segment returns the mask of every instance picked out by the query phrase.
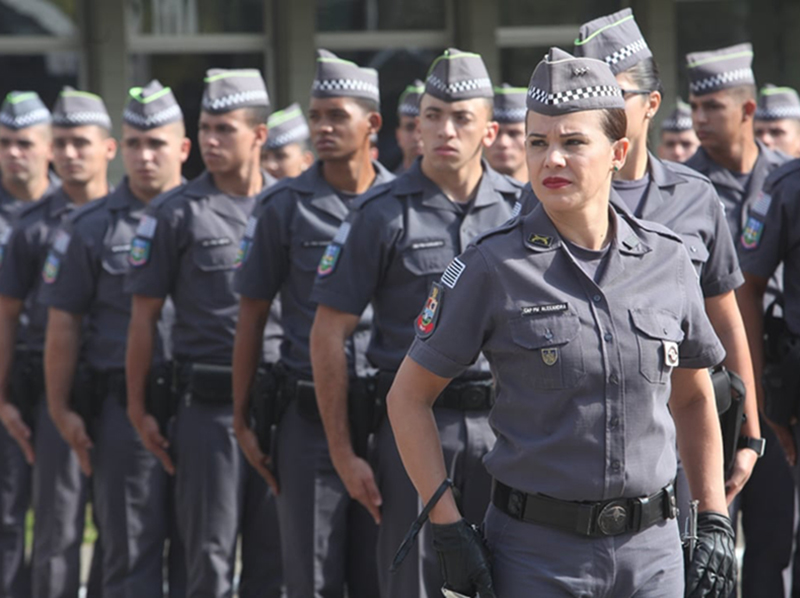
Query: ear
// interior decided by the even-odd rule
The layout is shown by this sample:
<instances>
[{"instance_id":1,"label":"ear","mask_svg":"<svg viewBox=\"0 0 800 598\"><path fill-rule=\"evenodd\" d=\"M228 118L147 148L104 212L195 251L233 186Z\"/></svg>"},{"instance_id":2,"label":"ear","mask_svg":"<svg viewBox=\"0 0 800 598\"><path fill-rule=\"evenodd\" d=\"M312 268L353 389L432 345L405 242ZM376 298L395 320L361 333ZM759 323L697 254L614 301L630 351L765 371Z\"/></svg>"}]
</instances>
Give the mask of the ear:
<instances>
[{"instance_id":1,"label":"ear","mask_svg":"<svg viewBox=\"0 0 800 598\"><path fill-rule=\"evenodd\" d=\"M742 106L743 114L743 121L752 120L755 114L757 106L756 100L749 98L744 102Z\"/></svg>"},{"instance_id":2,"label":"ear","mask_svg":"<svg viewBox=\"0 0 800 598\"><path fill-rule=\"evenodd\" d=\"M188 137L184 137L181 142L180 151L180 160L181 164L185 163L189 156L191 148L191 141Z\"/></svg>"},{"instance_id":3,"label":"ear","mask_svg":"<svg viewBox=\"0 0 800 598\"><path fill-rule=\"evenodd\" d=\"M485 148L488 148L492 146L497 138L499 130L499 124L495 121L489 121L487 125L485 134L482 140L482 143Z\"/></svg>"},{"instance_id":4,"label":"ear","mask_svg":"<svg viewBox=\"0 0 800 598\"><path fill-rule=\"evenodd\" d=\"M106 145L106 157L109 162L113 160L116 155L117 151L117 144L116 140L112 137L108 137L105 141Z\"/></svg>"},{"instance_id":5,"label":"ear","mask_svg":"<svg viewBox=\"0 0 800 598\"><path fill-rule=\"evenodd\" d=\"M311 151L305 151L303 154L303 160L304 170L311 166L315 160L314 155Z\"/></svg>"},{"instance_id":6,"label":"ear","mask_svg":"<svg viewBox=\"0 0 800 598\"><path fill-rule=\"evenodd\" d=\"M627 155L630 148L630 141L626 136L612 143L612 168L616 168L617 170L622 169L626 161Z\"/></svg>"},{"instance_id":7,"label":"ear","mask_svg":"<svg viewBox=\"0 0 800 598\"><path fill-rule=\"evenodd\" d=\"M648 100L648 108L647 112L648 118L653 119L657 113L660 108L662 102L662 98L661 93L657 91L654 91L650 93Z\"/></svg>"},{"instance_id":8,"label":"ear","mask_svg":"<svg viewBox=\"0 0 800 598\"><path fill-rule=\"evenodd\" d=\"M268 134L268 129L266 124L259 124L254 128L255 134L255 140L258 148L260 149L264 144L267 140Z\"/></svg>"},{"instance_id":9,"label":"ear","mask_svg":"<svg viewBox=\"0 0 800 598\"><path fill-rule=\"evenodd\" d=\"M370 134L377 133L381 130L382 126L382 117L380 113L376 112L370 112L368 115L368 120L370 128Z\"/></svg>"}]
</instances>

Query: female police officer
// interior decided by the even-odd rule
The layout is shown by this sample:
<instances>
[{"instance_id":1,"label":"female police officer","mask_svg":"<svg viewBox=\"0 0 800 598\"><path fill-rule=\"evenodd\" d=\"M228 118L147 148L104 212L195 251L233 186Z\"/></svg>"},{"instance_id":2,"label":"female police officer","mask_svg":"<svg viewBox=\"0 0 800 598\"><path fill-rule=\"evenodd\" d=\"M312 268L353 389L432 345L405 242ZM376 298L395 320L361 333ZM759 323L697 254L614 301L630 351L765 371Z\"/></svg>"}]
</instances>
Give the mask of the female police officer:
<instances>
[{"instance_id":1,"label":"female police officer","mask_svg":"<svg viewBox=\"0 0 800 598\"><path fill-rule=\"evenodd\" d=\"M734 586L735 572L732 525L726 514L720 433L707 369L725 356L705 314L694 269L677 236L658 225L644 223L609 207L612 173L624 165L628 146L624 102L620 88L605 63L553 49L534 71L528 91L527 158L532 187L542 204L529 213L483 236L452 262L432 291L417 321L417 337L396 378L388 400L390 419L406 469L430 512L434 538L448 589L464 594L501 597L555 596L676 597L683 595L684 577L672 486L676 466L675 443L677 434L693 494L700 502L697 546L688 570L688 596L726 596ZM484 463L496 482L484 524L494 570L490 579L488 555L476 529L461 519L456 501L449 489L431 407L438 393L482 352L490 359L498 393L490 420L499 438Z\"/></svg>"}]
</instances>

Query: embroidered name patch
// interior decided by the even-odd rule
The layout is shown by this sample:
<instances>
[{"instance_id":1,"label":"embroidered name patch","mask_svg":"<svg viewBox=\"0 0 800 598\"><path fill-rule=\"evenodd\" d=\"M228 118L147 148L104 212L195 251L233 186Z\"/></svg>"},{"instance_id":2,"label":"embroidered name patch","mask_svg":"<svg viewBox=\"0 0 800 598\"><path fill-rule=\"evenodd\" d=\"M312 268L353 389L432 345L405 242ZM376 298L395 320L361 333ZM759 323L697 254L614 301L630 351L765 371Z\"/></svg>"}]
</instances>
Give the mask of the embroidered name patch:
<instances>
[{"instance_id":1,"label":"embroidered name patch","mask_svg":"<svg viewBox=\"0 0 800 598\"><path fill-rule=\"evenodd\" d=\"M528 306L523 306L521 309L521 316L533 316L543 314L549 314L567 311L568 307L568 303L558 303L556 304Z\"/></svg>"},{"instance_id":2,"label":"embroidered name patch","mask_svg":"<svg viewBox=\"0 0 800 598\"><path fill-rule=\"evenodd\" d=\"M416 329L417 335L421 338L427 338L434 332L440 310L443 288L439 283L433 282L431 288L429 295L423 308L416 320Z\"/></svg>"},{"instance_id":3,"label":"embroidered name patch","mask_svg":"<svg viewBox=\"0 0 800 598\"><path fill-rule=\"evenodd\" d=\"M334 242L327 246L327 247L318 266L317 273L319 277L324 277L329 275L334 271L340 255L342 247L339 243Z\"/></svg>"},{"instance_id":4,"label":"embroidered name patch","mask_svg":"<svg viewBox=\"0 0 800 598\"><path fill-rule=\"evenodd\" d=\"M452 262L448 266L442 275L441 282L446 286L452 289L454 289L460 277L466 268L466 265L457 258L454 258Z\"/></svg>"},{"instance_id":5,"label":"embroidered name patch","mask_svg":"<svg viewBox=\"0 0 800 598\"><path fill-rule=\"evenodd\" d=\"M131 250L131 245L129 244L123 244L121 245L115 245L111 247L112 254L113 253L127 253Z\"/></svg>"},{"instance_id":6,"label":"embroidered name patch","mask_svg":"<svg viewBox=\"0 0 800 598\"><path fill-rule=\"evenodd\" d=\"M428 241L421 241L411 244L411 249L414 250L434 248L443 247L445 246L445 240L430 240Z\"/></svg>"},{"instance_id":7,"label":"embroidered name patch","mask_svg":"<svg viewBox=\"0 0 800 598\"><path fill-rule=\"evenodd\" d=\"M211 247L215 247L226 246L232 244L232 240L226 236L222 238L217 238L205 239L200 241L201 246L205 248Z\"/></svg>"},{"instance_id":8,"label":"embroidered name patch","mask_svg":"<svg viewBox=\"0 0 800 598\"><path fill-rule=\"evenodd\" d=\"M151 240L138 237L132 241L129 257L129 262L131 266L138 267L146 264L149 259L151 251Z\"/></svg>"},{"instance_id":9,"label":"embroidered name patch","mask_svg":"<svg viewBox=\"0 0 800 598\"><path fill-rule=\"evenodd\" d=\"M324 247L327 247L332 241L329 239L325 239L321 240L315 240L303 241L300 245L305 248Z\"/></svg>"}]
</instances>

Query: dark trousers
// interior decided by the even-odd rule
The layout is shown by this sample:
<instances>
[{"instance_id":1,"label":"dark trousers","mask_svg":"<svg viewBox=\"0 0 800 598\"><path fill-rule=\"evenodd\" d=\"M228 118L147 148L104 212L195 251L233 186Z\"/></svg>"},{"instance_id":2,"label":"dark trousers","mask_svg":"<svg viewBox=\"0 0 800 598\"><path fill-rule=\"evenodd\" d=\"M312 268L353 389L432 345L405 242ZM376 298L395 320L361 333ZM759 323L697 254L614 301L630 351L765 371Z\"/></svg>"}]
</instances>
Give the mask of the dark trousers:
<instances>
[{"instance_id":1,"label":"dark trousers","mask_svg":"<svg viewBox=\"0 0 800 598\"><path fill-rule=\"evenodd\" d=\"M4 426L0 425L0 596L7 598L27 598L30 594L30 570L25 558L25 521L31 498L32 473L17 442L10 436Z\"/></svg>"}]
</instances>

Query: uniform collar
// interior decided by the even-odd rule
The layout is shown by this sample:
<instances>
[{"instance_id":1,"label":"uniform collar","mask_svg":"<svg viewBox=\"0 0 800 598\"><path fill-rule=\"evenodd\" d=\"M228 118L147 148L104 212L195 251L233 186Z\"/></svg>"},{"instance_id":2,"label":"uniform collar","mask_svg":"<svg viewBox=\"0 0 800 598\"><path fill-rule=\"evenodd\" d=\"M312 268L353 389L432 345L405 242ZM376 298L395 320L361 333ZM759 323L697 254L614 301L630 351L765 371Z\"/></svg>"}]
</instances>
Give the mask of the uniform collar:
<instances>
[{"instance_id":1,"label":"uniform collar","mask_svg":"<svg viewBox=\"0 0 800 598\"><path fill-rule=\"evenodd\" d=\"M695 169L705 175L716 185L722 185L733 189L744 195L747 191L730 171L711 159L701 146L690 161ZM766 173L784 162L780 154L764 146L759 140L755 140L758 150L758 156L750 175L762 172Z\"/></svg>"},{"instance_id":2,"label":"uniform collar","mask_svg":"<svg viewBox=\"0 0 800 598\"><path fill-rule=\"evenodd\" d=\"M145 204L132 194L129 185L129 179L126 175L120 182L119 186L112 192L108 196L107 204L108 209L113 211L122 210L127 210L132 212L138 210L144 210Z\"/></svg>"},{"instance_id":3,"label":"uniform collar","mask_svg":"<svg viewBox=\"0 0 800 598\"><path fill-rule=\"evenodd\" d=\"M208 171L204 171L201 175L189 183L184 193L187 196L199 198L207 198L210 208L215 212L225 218L239 223L244 225L246 221L245 217L241 210L235 205L234 200L228 195L219 190L214 184L212 176Z\"/></svg>"},{"instance_id":4,"label":"uniform collar","mask_svg":"<svg viewBox=\"0 0 800 598\"><path fill-rule=\"evenodd\" d=\"M648 218L660 209L666 201L661 189L667 189L686 182L683 178L679 176L671 169L653 154L648 152L648 171L650 179L642 205L642 218ZM632 215L631 211L618 194L612 188L611 202L617 210Z\"/></svg>"},{"instance_id":5,"label":"uniform collar","mask_svg":"<svg viewBox=\"0 0 800 598\"><path fill-rule=\"evenodd\" d=\"M75 206L72 200L63 189L63 187L58 187L49 198L48 213L50 217L54 219L58 218L65 213L74 209Z\"/></svg>"},{"instance_id":6,"label":"uniform collar","mask_svg":"<svg viewBox=\"0 0 800 598\"><path fill-rule=\"evenodd\" d=\"M648 151L648 167L651 179L659 188L669 187L684 183L686 180L679 176L655 155Z\"/></svg>"}]
</instances>

